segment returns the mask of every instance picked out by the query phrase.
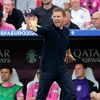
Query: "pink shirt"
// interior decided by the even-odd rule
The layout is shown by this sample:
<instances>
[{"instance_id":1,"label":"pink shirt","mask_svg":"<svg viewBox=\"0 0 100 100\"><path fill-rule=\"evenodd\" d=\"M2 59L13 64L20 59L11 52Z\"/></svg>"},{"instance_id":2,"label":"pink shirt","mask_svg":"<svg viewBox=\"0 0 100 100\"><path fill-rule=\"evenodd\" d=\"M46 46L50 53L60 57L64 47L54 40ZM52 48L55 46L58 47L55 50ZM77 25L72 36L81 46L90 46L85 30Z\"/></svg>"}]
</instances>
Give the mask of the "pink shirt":
<instances>
[{"instance_id":1,"label":"pink shirt","mask_svg":"<svg viewBox=\"0 0 100 100\"><path fill-rule=\"evenodd\" d=\"M22 89L18 91L16 95L16 98L19 98L24 96L22 90ZM9 86L5 86L8 88L13 86L15 84L10 83L10 84L7 85Z\"/></svg>"},{"instance_id":2,"label":"pink shirt","mask_svg":"<svg viewBox=\"0 0 100 100\"><path fill-rule=\"evenodd\" d=\"M46 100L58 100L58 85L55 83L53 83L50 89L47 97ZM28 91L27 89L26 99L33 97L36 97L37 95L39 84L39 82L37 82L33 83L33 84L29 86Z\"/></svg>"},{"instance_id":3,"label":"pink shirt","mask_svg":"<svg viewBox=\"0 0 100 100\"><path fill-rule=\"evenodd\" d=\"M81 7L88 9L88 10L90 13L91 16L94 12L99 11L100 11L100 0L91 0L91 8L89 8L89 6L88 1L90 0L80 0L81 2Z\"/></svg>"},{"instance_id":4,"label":"pink shirt","mask_svg":"<svg viewBox=\"0 0 100 100\"><path fill-rule=\"evenodd\" d=\"M0 0L0 7L4 8L3 7L3 0Z\"/></svg>"},{"instance_id":5,"label":"pink shirt","mask_svg":"<svg viewBox=\"0 0 100 100\"><path fill-rule=\"evenodd\" d=\"M1 25L0 30L16 30L14 26L11 24L9 24L5 22L3 22L2 27Z\"/></svg>"}]
</instances>

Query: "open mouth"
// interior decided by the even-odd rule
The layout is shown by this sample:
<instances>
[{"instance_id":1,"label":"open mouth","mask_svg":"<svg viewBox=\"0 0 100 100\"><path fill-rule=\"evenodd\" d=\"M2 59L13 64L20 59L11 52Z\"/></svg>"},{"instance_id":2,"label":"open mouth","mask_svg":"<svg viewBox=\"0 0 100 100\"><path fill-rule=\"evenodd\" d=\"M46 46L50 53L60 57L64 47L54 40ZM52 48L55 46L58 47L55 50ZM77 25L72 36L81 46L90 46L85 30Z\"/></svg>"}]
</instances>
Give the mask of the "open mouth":
<instances>
[{"instance_id":1,"label":"open mouth","mask_svg":"<svg viewBox=\"0 0 100 100\"><path fill-rule=\"evenodd\" d=\"M61 22L59 21L55 21L55 24L59 24Z\"/></svg>"}]
</instances>

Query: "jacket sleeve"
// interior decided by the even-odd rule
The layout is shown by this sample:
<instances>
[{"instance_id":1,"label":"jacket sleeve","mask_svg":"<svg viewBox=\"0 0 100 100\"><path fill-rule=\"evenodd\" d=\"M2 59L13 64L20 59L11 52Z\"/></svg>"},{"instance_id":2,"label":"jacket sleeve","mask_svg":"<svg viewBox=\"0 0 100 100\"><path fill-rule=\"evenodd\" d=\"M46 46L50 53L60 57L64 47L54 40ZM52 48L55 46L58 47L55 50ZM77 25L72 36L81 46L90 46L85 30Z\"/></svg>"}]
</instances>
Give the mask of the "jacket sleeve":
<instances>
[{"instance_id":1,"label":"jacket sleeve","mask_svg":"<svg viewBox=\"0 0 100 100\"><path fill-rule=\"evenodd\" d=\"M97 92L98 92L98 90L96 84L89 80L88 81L90 88L90 93L94 91Z\"/></svg>"},{"instance_id":2,"label":"jacket sleeve","mask_svg":"<svg viewBox=\"0 0 100 100\"><path fill-rule=\"evenodd\" d=\"M49 32L49 31L48 27L37 27L37 33L38 35L47 36Z\"/></svg>"},{"instance_id":3,"label":"jacket sleeve","mask_svg":"<svg viewBox=\"0 0 100 100\"><path fill-rule=\"evenodd\" d=\"M59 93L58 95L59 91L59 88L57 84L55 83L54 82L50 89L47 97L46 100L58 100L58 99Z\"/></svg>"}]
</instances>

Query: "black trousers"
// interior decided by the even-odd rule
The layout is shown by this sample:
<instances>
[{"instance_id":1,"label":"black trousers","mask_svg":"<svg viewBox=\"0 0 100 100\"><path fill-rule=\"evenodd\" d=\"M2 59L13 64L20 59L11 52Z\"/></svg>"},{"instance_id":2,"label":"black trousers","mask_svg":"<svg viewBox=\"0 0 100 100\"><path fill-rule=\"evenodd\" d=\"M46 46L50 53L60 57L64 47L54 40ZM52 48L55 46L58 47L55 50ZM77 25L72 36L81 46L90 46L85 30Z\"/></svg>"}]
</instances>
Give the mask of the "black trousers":
<instances>
[{"instance_id":1,"label":"black trousers","mask_svg":"<svg viewBox=\"0 0 100 100\"><path fill-rule=\"evenodd\" d=\"M41 72L39 88L37 95L36 100L46 100L46 98L48 94L49 90L51 86L54 81L58 81L57 82L63 92L63 95L60 96L60 100L76 100L76 94L74 89L74 85L72 80L68 72L66 71L63 73L61 73L57 75L51 74L53 73Z\"/></svg>"}]
</instances>

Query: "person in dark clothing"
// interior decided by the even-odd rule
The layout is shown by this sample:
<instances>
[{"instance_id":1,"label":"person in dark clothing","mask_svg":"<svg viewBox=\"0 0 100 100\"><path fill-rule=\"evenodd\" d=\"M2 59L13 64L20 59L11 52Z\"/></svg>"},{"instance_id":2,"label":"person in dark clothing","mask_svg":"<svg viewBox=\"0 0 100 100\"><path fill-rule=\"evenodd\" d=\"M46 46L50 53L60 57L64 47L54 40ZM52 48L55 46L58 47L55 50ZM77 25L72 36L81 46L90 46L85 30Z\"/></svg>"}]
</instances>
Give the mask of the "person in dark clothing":
<instances>
[{"instance_id":1,"label":"person in dark clothing","mask_svg":"<svg viewBox=\"0 0 100 100\"><path fill-rule=\"evenodd\" d=\"M29 23L30 30L31 30L35 32L40 35L44 36L44 42L41 55L40 64L40 79L39 90L37 95L36 100L45 100L47 96L49 89L52 83L55 81L59 84L60 87L66 95L63 97L61 97L61 100L76 100L76 94L74 89L74 85L72 80L68 72L68 70L66 66L66 63L70 62L74 60L75 60L72 55L70 50L69 41L69 29L65 27L64 28L64 24L65 16L66 16L65 11L61 8L58 7L53 10L53 23L48 25L44 27L34 27Z\"/></svg>"},{"instance_id":2,"label":"person in dark clothing","mask_svg":"<svg viewBox=\"0 0 100 100\"><path fill-rule=\"evenodd\" d=\"M4 0L3 4L4 2L3 6L4 4L4 12L3 10L4 15L4 19L6 22L14 25L16 29L19 29L21 26L22 22L25 22L23 14L20 10L16 9L15 6L14 0Z\"/></svg>"},{"instance_id":3,"label":"person in dark clothing","mask_svg":"<svg viewBox=\"0 0 100 100\"><path fill-rule=\"evenodd\" d=\"M64 9L66 14L65 26L70 29L80 29L77 25L71 22L71 13L70 9L66 9L68 8Z\"/></svg>"},{"instance_id":4,"label":"person in dark clothing","mask_svg":"<svg viewBox=\"0 0 100 100\"><path fill-rule=\"evenodd\" d=\"M75 74L77 78L73 80L75 89L76 91L77 96L77 100L91 100L90 97L90 93L94 92L92 91L98 92L98 90L96 84L91 81L90 80L86 78L85 73L86 73L87 65L82 61L78 60L74 63L75 69Z\"/></svg>"},{"instance_id":5,"label":"person in dark clothing","mask_svg":"<svg viewBox=\"0 0 100 100\"><path fill-rule=\"evenodd\" d=\"M38 19L38 25L43 26L47 25L48 24L52 23L52 12L55 7L58 7L52 4L52 0L42 0L43 4L43 6L39 7L38 6L35 10L36 15Z\"/></svg>"}]
</instances>

